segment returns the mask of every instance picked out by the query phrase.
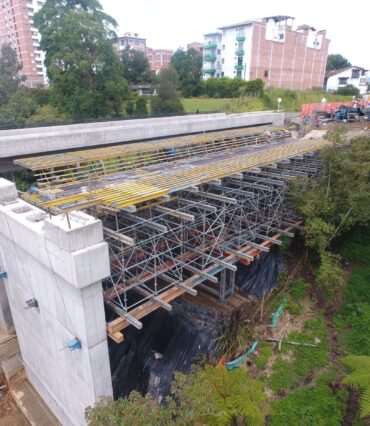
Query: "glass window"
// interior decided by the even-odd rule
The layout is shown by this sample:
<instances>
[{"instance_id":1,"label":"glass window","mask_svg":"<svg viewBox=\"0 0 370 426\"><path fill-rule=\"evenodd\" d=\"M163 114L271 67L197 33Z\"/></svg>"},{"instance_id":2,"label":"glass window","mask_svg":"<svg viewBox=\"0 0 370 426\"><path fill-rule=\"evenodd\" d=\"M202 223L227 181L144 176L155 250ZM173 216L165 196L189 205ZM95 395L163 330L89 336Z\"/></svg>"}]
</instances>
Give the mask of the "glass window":
<instances>
[{"instance_id":1,"label":"glass window","mask_svg":"<svg viewBox=\"0 0 370 426\"><path fill-rule=\"evenodd\" d=\"M359 69L356 69L352 70L352 77L353 79L361 77L360 76L360 71Z\"/></svg>"}]
</instances>

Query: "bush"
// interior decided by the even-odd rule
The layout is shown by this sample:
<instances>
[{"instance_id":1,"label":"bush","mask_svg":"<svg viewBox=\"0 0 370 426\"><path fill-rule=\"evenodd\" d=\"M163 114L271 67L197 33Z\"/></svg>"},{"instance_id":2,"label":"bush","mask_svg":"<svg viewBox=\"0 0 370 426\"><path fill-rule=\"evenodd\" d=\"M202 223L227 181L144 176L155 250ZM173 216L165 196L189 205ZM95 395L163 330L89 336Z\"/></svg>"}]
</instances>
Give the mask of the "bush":
<instances>
[{"instance_id":1,"label":"bush","mask_svg":"<svg viewBox=\"0 0 370 426\"><path fill-rule=\"evenodd\" d=\"M329 385L330 381L335 379L335 375L331 373L326 373L320 378L314 386L297 390L281 400L273 402L271 406L271 413L267 423L270 426L288 426L292 425L307 426L315 425L320 426L339 426L342 421L345 408L345 401L348 393L342 389L338 391L333 391Z\"/></svg>"},{"instance_id":2,"label":"bush","mask_svg":"<svg viewBox=\"0 0 370 426\"><path fill-rule=\"evenodd\" d=\"M347 85L347 86L339 88L336 92L337 95L349 95L358 97L360 94L360 92L358 88L352 85Z\"/></svg>"}]
</instances>

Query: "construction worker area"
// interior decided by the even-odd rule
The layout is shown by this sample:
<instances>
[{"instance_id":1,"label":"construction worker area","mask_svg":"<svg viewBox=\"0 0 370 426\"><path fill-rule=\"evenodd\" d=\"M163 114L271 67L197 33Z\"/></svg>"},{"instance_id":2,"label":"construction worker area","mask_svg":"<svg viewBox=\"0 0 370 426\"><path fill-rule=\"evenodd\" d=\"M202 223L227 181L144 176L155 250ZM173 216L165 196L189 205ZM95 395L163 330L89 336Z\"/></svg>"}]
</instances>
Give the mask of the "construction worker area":
<instances>
[{"instance_id":1,"label":"construction worker area","mask_svg":"<svg viewBox=\"0 0 370 426\"><path fill-rule=\"evenodd\" d=\"M323 174L317 152L331 144L321 137L293 139L289 130L263 127L245 128L112 146L22 159L15 162L33 171L38 185L22 197L28 201L43 208L49 214L65 212L68 218L75 210L82 209L102 220L105 241L109 244L111 276L103 281L105 303L113 311L112 320L107 323L108 335L118 343L123 341L123 328L132 325L140 330L143 326L140 319L159 308L171 310L170 302L185 293L196 296L199 288L215 296L221 304L235 295L235 275L238 263L249 264L262 252L268 252L271 246L281 244L281 236L292 237L294 229L301 229L302 221L290 207L285 195L290 180L301 177L316 177Z\"/></svg>"}]
</instances>

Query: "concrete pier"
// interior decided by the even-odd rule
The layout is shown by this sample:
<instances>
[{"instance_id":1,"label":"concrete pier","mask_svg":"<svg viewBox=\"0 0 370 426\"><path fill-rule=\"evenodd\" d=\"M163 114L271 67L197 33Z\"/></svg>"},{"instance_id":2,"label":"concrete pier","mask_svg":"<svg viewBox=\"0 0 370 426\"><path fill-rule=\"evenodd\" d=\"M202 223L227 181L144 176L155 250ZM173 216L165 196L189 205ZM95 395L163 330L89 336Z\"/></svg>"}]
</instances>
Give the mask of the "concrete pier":
<instances>
[{"instance_id":1,"label":"concrete pier","mask_svg":"<svg viewBox=\"0 0 370 426\"><path fill-rule=\"evenodd\" d=\"M0 252L2 269L7 272L7 277L0 282L0 328L12 327L10 313L13 319L27 375L30 381L63 425L83 425L85 408L106 397L112 397L112 388L101 281L110 274L107 244L104 242L101 222L81 212L71 213L68 218L64 214L50 218L45 212L19 199L13 183L0 178ZM75 338L81 342L81 349L70 350L67 343Z\"/></svg>"}]
</instances>

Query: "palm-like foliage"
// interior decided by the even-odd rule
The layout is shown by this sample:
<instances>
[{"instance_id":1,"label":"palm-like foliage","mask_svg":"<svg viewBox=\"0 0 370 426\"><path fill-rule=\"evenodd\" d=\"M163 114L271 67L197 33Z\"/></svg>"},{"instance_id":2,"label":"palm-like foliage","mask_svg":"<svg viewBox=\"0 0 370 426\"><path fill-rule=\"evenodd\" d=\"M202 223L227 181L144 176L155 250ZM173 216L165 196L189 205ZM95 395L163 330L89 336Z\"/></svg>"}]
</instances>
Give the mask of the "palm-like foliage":
<instances>
[{"instance_id":1,"label":"palm-like foliage","mask_svg":"<svg viewBox=\"0 0 370 426\"><path fill-rule=\"evenodd\" d=\"M365 417L370 416L370 356L348 356L342 359L342 361L352 372L347 377L343 379L343 383L351 387L358 388L361 392L360 409L361 417Z\"/></svg>"}]
</instances>

